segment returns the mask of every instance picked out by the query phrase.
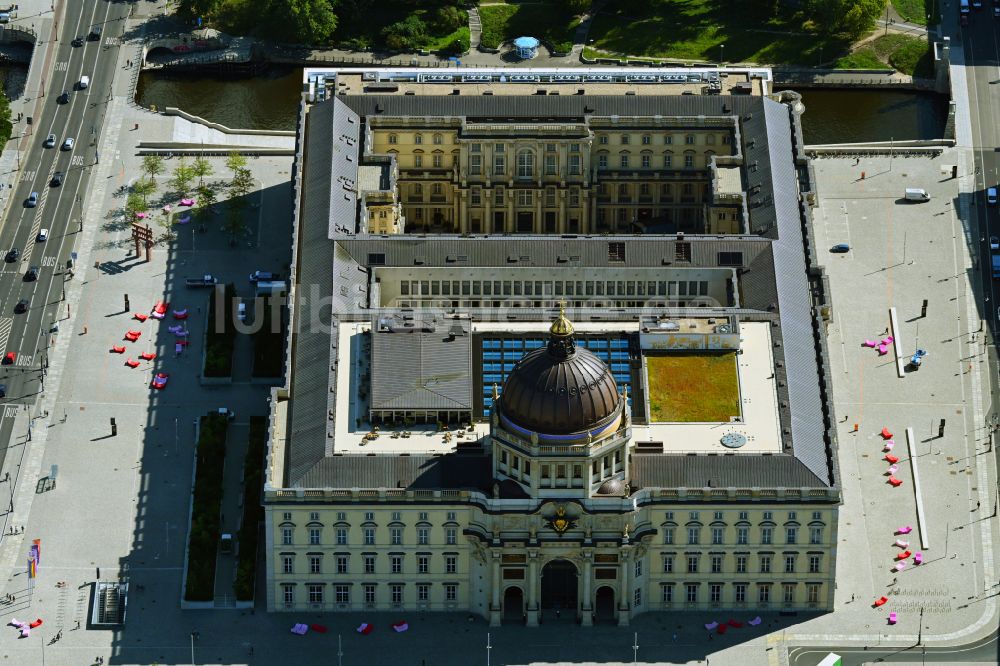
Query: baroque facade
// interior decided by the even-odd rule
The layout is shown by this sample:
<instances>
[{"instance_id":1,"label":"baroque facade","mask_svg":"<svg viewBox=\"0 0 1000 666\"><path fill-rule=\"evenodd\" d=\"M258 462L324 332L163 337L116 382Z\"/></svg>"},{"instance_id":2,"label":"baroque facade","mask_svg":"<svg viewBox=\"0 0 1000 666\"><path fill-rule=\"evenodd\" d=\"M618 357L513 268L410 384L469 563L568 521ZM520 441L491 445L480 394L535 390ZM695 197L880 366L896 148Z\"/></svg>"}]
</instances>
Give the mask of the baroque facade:
<instances>
[{"instance_id":1,"label":"baroque facade","mask_svg":"<svg viewBox=\"0 0 1000 666\"><path fill-rule=\"evenodd\" d=\"M680 95L680 89L652 84L624 97L615 73L561 95L539 95L511 85L502 72L475 71L475 83L435 85L437 74L307 70L308 87L319 92L304 101L296 169L296 229L287 384L273 390L265 501L268 610L276 611L426 610L477 613L494 624L569 621L626 625L639 612L700 609L823 610L833 607L840 484L821 325L827 302L821 267L810 265L807 207L812 180L802 150L795 99L769 93L764 69L743 73L759 94ZM733 416L710 423L675 421L653 413L651 359L694 354L730 358L738 379ZM309 326L311 300L333 305L322 326Z\"/></svg>"}]
</instances>

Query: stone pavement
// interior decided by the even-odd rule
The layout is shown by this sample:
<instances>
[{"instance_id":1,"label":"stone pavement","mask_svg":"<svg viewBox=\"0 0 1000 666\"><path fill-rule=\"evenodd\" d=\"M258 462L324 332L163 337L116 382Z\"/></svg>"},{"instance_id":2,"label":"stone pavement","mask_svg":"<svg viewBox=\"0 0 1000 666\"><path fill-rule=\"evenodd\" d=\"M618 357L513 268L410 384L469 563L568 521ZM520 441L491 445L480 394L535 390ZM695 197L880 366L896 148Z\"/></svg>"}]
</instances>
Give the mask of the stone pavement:
<instances>
[{"instance_id":1,"label":"stone pavement","mask_svg":"<svg viewBox=\"0 0 1000 666\"><path fill-rule=\"evenodd\" d=\"M997 624L997 568L992 554L997 544L996 472L986 415L991 388L987 359L988 341L974 291L970 248L978 244L978 235L969 230L958 181L940 173L943 165L963 163L964 151L953 148L938 158L864 157L858 165L853 158L826 157L814 161L821 201L813 220L820 262L827 267L833 294L833 312L828 331L836 411L840 417L839 452L845 499L839 529L837 609L835 613L796 625L783 637L793 644L915 642L920 609L924 608L924 642L957 644L990 632ZM891 353L883 357L860 342L882 335L889 324L889 307L898 308L900 352L908 358L918 346L930 352L920 370L899 378ZM890 571L895 553L893 529L912 524L910 551L923 551L925 564L896 573ZM904 428L914 429L923 503L930 548L921 549L913 479ZM884 425L894 432L902 487L887 485L880 432ZM929 203L914 205L901 200L905 187L925 187L933 196ZM880 610L871 609L871 601L886 593L891 601ZM849 242L850 254L830 254L830 245ZM886 626L886 612L898 611L899 624ZM944 437L937 437L940 420L946 420ZM927 316L921 317L922 300L928 299Z\"/></svg>"}]
</instances>

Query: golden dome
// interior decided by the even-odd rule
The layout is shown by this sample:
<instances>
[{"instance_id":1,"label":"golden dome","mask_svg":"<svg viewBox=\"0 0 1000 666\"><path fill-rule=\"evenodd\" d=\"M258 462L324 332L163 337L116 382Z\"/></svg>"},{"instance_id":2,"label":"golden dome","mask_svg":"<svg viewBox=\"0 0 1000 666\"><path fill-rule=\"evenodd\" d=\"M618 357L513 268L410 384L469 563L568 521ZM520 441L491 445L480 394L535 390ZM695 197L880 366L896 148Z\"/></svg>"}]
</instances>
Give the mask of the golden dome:
<instances>
[{"instance_id":1,"label":"golden dome","mask_svg":"<svg viewBox=\"0 0 1000 666\"><path fill-rule=\"evenodd\" d=\"M558 318L553 323L550 328L550 334L559 337L567 337L573 335L574 332L574 328L571 322L566 318L564 306L560 306L560 313Z\"/></svg>"}]
</instances>

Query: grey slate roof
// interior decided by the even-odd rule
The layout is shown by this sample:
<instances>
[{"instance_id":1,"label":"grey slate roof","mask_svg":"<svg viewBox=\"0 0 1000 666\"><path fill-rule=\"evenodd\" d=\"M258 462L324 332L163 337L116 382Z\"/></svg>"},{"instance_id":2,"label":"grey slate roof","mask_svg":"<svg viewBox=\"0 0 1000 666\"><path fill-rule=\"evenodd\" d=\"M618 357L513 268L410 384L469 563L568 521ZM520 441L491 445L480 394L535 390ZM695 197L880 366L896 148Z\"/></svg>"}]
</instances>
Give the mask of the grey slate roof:
<instances>
[{"instance_id":1,"label":"grey slate roof","mask_svg":"<svg viewBox=\"0 0 1000 666\"><path fill-rule=\"evenodd\" d=\"M372 369L370 406L372 410L472 410L472 364L470 328L468 320L442 320L431 322L417 322L411 329L405 326L406 322L395 317L379 317L372 333ZM428 331L425 324L434 329Z\"/></svg>"},{"instance_id":2,"label":"grey slate roof","mask_svg":"<svg viewBox=\"0 0 1000 666\"><path fill-rule=\"evenodd\" d=\"M773 190L778 234L773 244L776 285L780 307L781 336L791 420L791 439L795 456L819 478L832 482L827 448L824 406L820 393L821 370L809 286L806 276L805 245L803 241L802 220L797 186L798 177L793 160L792 132L788 106L769 101L764 105L767 117L768 147L771 153L768 163L776 175L775 181L788 184Z\"/></svg>"},{"instance_id":3,"label":"grey slate roof","mask_svg":"<svg viewBox=\"0 0 1000 666\"><path fill-rule=\"evenodd\" d=\"M631 484L635 489L648 488L702 488L708 486L716 488L738 487L746 488L750 479L753 486L798 488L803 487L828 487L801 462L791 455L763 456L759 455L695 456L655 455L636 454L631 459Z\"/></svg>"},{"instance_id":4,"label":"grey slate roof","mask_svg":"<svg viewBox=\"0 0 1000 666\"><path fill-rule=\"evenodd\" d=\"M307 316L311 296L328 297L332 290L333 255L335 244L330 240L327 221L332 172L328 153L332 138L334 105L311 107L306 117L301 205L296 233L297 270L292 308L297 326L292 332L292 350L289 380L294 398L290 403L289 444L286 448L287 476L291 485L327 454L326 415L334 396L329 390L331 354L329 333L302 324L301 319Z\"/></svg>"},{"instance_id":5,"label":"grey slate roof","mask_svg":"<svg viewBox=\"0 0 1000 666\"><path fill-rule=\"evenodd\" d=\"M309 488L347 488L472 489L489 492L492 486L492 466L490 456L471 454L448 454L443 456L423 455L370 456L366 455L339 455L322 459L298 481L298 486Z\"/></svg>"}]
</instances>

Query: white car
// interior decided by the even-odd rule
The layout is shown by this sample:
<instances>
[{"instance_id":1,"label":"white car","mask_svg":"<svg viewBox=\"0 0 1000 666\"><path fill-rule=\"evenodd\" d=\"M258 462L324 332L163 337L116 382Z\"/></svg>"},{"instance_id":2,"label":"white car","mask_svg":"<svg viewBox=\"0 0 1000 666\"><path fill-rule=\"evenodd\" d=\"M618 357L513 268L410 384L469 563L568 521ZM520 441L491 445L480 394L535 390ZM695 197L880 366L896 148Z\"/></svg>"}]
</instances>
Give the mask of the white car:
<instances>
[{"instance_id":1,"label":"white car","mask_svg":"<svg viewBox=\"0 0 1000 666\"><path fill-rule=\"evenodd\" d=\"M245 302L240 302L238 305L237 314L237 318L242 322L246 322L247 314L247 307Z\"/></svg>"},{"instance_id":2,"label":"white car","mask_svg":"<svg viewBox=\"0 0 1000 666\"><path fill-rule=\"evenodd\" d=\"M990 249L995 251L996 250L1000 250L1000 239L996 236L990 236Z\"/></svg>"},{"instance_id":3,"label":"white car","mask_svg":"<svg viewBox=\"0 0 1000 666\"><path fill-rule=\"evenodd\" d=\"M64 140L61 149L65 151L68 150L72 150L75 144L75 140L73 137L69 137Z\"/></svg>"},{"instance_id":4,"label":"white car","mask_svg":"<svg viewBox=\"0 0 1000 666\"><path fill-rule=\"evenodd\" d=\"M987 203L990 205L996 205L998 201L998 191L996 187L991 187L987 189Z\"/></svg>"}]
</instances>

